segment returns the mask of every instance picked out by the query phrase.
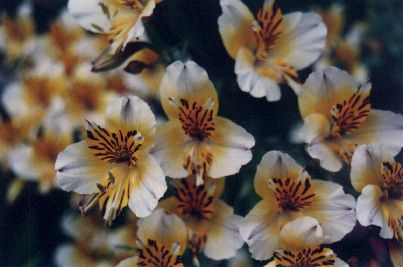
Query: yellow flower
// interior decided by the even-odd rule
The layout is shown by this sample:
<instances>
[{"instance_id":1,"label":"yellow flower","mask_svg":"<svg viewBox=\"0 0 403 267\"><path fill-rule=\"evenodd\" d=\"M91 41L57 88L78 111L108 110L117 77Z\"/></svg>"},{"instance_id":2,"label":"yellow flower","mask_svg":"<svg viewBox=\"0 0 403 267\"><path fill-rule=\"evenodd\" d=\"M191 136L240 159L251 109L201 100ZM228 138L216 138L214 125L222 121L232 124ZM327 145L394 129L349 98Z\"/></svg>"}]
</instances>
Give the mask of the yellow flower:
<instances>
[{"instance_id":1,"label":"yellow flower","mask_svg":"<svg viewBox=\"0 0 403 267\"><path fill-rule=\"evenodd\" d=\"M51 109L55 108L57 105L57 100L65 89L67 84L62 65L55 61L47 58L44 58L39 64L35 65L33 69L24 74L21 80L8 84L1 99L4 106L8 114L15 120L21 122L30 123L26 127L30 128L35 130L45 118Z\"/></svg>"},{"instance_id":2,"label":"yellow flower","mask_svg":"<svg viewBox=\"0 0 403 267\"><path fill-rule=\"evenodd\" d=\"M58 153L62 151L66 146L72 142L72 131L67 122L58 116L54 116L44 121L35 138L19 145L11 151L10 162L10 167L19 178L26 181L37 181L39 185L39 189L41 193L47 193L54 187L56 180L56 173L54 169L54 166Z\"/></svg>"},{"instance_id":3,"label":"yellow flower","mask_svg":"<svg viewBox=\"0 0 403 267\"><path fill-rule=\"evenodd\" d=\"M325 239L320 225L318 221L311 217L302 217L285 225L281 230L280 235L280 249L274 252L274 259L264 267L274 267L278 266L289 267L311 266L348 267L348 264L339 259L331 249L321 246L321 245Z\"/></svg>"},{"instance_id":4,"label":"yellow flower","mask_svg":"<svg viewBox=\"0 0 403 267\"><path fill-rule=\"evenodd\" d=\"M103 223L94 216L76 217L72 215L63 216L62 223L62 231L74 241L71 243L65 243L57 247L55 253L55 264L59 267L80 267L84 266L103 267L113 266L119 262L119 257L114 252L113 244L110 244L111 233L103 227Z\"/></svg>"},{"instance_id":5,"label":"yellow flower","mask_svg":"<svg viewBox=\"0 0 403 267\"><path fill-rule=\"evenodd\" d=\"M93 205L98 203L104 218L107 222L111 222L126 205L139 217L148 216L154 209L167 188L164 175L155 158L148 153L154 144L155 132L155 118L149 106L141 98L130 96L113 100L107 109L105 119L105 127L87 120L87 133L86 140L70 145L58 156L55 166L57 173L57 185L65 191L72 191L82 194L94 194L80 207L84 213Z\"/></svg>"},{"instance_id":6,"label":"yellow flower","mask_svg":"<svg viewBox=\"0 0 403 267\"><path fill-rule=\"evenodd\" d=\"M32 7L28 4L23 4L19 9L16 18L11 18L5 14L0 15L0 50L4 52L6 57L6 61L12 61L24 56L30 55L35 49L37 41L35 37L35 24L32 17Z\"/></svg>"},{"instance_id":7,"label":"yellow flower","mask_svg":"<svg viewBox=\"0 0 403 267\"><path fill-rule=\"evenodd\" d=\"M144 32L143 19L152 15L154 9L157 3L161 2L161 0L89 0L85 1L77 0L70 0L68 4L69 10L74 17L75 17L81 26L90 31L97 33L102 33L107 35L111 45L110 53L114 54L120 50L123 50L129 42L137 40Z\"/></svg>"},{"instance_id":8,"label":"yellow flower","mask_svg":"<svg viewBox=\"0 0 403 267\"><path fill-rule=\"evenodd\" d=\"M342 166L342 160L349 164L352 156L357 145L377 142L399 146L403 146L403 116L391 112L372 109L369 100L371 84L367 82L361 84L347 73L336 68L332 67L311 74L306 81L301 92L298 97L299 108L304 124L300 132L301 137L307 145L307 151L311 157L320 160L320 166L330 171L339 171Z\"/></svg>"},{"instance_id":9,"label":"yellow flower","mask_svg":"<svg viewBox=\"0 0 403 267\"><path fill-rule=\"evenodd\" d=\"M288 155L277 151L271 151L264 155L261 162L258 166L254 181L255 192L262 198L241 222L240 227L241 236L248 244L253 258L260 260L268 259L273 256L273 251L279 247L280 237L280 232L287 223L308 215L319 221L321 230L326 238L325 243L332 243L340 240L354 228L356 220L355 213L355 201L353 197L344 193L341 186L332 182L311 179L308 173Z\"/></svg>"},{"instance_id":10,"label":"yellow flower","mask_svg":"<svg viewBox=\"0 0 403 267\"><path fill-rule=\"evenodd\" d=\"M384 238L394 238L403 243L403 169L402 165L394 160L394 156L400 152L400 147L387 146L379 144L370 144L368 145L362 145L357 148L352 158L351 175L351 182L356 191L361 193L357 200L357 219L363 226L376 225L381 227L380 236Z\"/></svg>"},{"instance_id":11,"label":"yellow flower","mask_svg":"<svg viewBox=\"0 0 403 267\"><path fill-rule=\"evenodd\" d=\"M186 247L187 238L186 227L182 220L175 215L168 215L162 209L157 209L149 216L145 218L139 219L138 224L137 241L139 252L134 257L126 259L120 262L117 267L141 266L148 267L158 266L173 267L184 267L181 257Z\"/></svg>"},{"instance_id":12,"label":"yellow flower","mask_svg":"<svg viewBox=\"0 0 403 267\"><path fill-rule=\"evenodd\" d=\"M203 185L196 185L196 178L192 176L186 179L174 180L174 184L176 188L176 192L175 196L167 198L160 203L160 207L164 208L167 212L176 214L183 219L186 225L188 233L188 247L190 248L195 261L197 262L197 255L203 251L206 256L215 260L220 260L233 257L236 253L243 243L238 230L239 224L241 217L234 214L233 209L219 198L224 189L224 179L215 180L207 177Z\"/></svg>"},{"instance_id":13,"label":"yellow flower","mask_svg":"<svg viewBox=\"0 0 403 267\"><path fill-rule=\"evenodd\" d=\"M241 127L227 119L217 116L218 108L218 99L216 91L208 77L206 71L193 62L182 63L178 61L169 65L161 83L161 99L162 105L169 119L167 123L158 126L156 145L153 152L167 176L174 178L182 178L192 174L196 175L198 186L207 175L213 178L218 178L237 173L241 166L249 162L252 157L251 149L255 143L253 136Z\"/></svg>"},{"instance_id":14,"label":"yellow flower","mask_svg":"<svg viewBox=\"0 0 403 267\"><path fill-rule=\"evenodd\" d=\"M367 29L367 25L363 22L355 23L350 27L345 35L342 34L345 27L343 7L337 4L333 4L328 10L320 10L318 11L327 27L328 31L327 45L320 59L315 63L314 67L316 70L332 66L339 66L351 73L354 77L360 81L365 81L368 77L368 71L365 65L360 62L360 48L363 37Z\"/></svg>"},{"instance_id":15,"label":"yellow flower","mask_svg":"<svg viewBox=\"0 0 403 267\"><path fill-rule=\"evenodd\" d=\"M70 83L63 95L64 105L64 111L70 120L75 126L79 126L85 118L90 121L94 121L98 123L102 121L104 113L108 105L113 99L117 97L115 93L108 91L108 81L104 76L91 72L91 68L89 64L81 64L75 68L74 72L70 78Z\"/></svg>"},{"instance_id":16,"label":"yellow flower","mask_svg":"<svg viewBox=\"0 0 403 267\"><path fill-rule=\"evenodd\" d=\"M313 13L293 12L284 16L274 0L266 0L255 18L248 8L239 0L220 0L223 13L218 19L219 29L225 48L231 57L236 60L235 65L235 71L240 89L245 92L249 92L254 97L266 97L268 101L276 101L280 99L281 95L279 84L287 83L298 93L300 88L297 70L304 69L313 63L320 55L326 43L326 28L320 17Z\"/></svg>"}]
</instances>

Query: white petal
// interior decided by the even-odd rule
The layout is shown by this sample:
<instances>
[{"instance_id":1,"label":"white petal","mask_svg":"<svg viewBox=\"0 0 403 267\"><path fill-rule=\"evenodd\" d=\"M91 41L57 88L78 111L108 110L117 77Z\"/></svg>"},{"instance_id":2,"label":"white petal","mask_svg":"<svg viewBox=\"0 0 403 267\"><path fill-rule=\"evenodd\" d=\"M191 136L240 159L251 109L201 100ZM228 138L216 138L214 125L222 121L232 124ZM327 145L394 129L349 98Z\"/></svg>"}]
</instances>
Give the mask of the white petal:
<instances>
[{"instance_id":1,"label":"white petal","mask_svg":"<svg viewBox=\"0 0 403 267\"><path fill-rule=\"evenodd\" d=\"M254 178L254 187L257 194L263 198L267 197L265 196L272 197L274 194L273 190L268 186L269 180L274 178L289 177L294 179L299 177L303 169L298 163L287 154L279 151L269 151L263 156L261 161L257 167L256 174Z\"/></svg>"},{"instance_id":2,"label":"white petal","mask_svg":"<svg viewBox=\"0 0 403 267\"><path fill-rule=\"evenodd\" d=\"M134 257L128 258L121 261L115 266L117 267L130 267L137 266L138 257L136 256Z\"/></svg>"},{"instance_id":3,"label":"white petal","mask_svg":"<svg viewBox=\"0 0 403 267\"><path fill-rule=\"evenodd\" d=\"M278 101L281 97L281 93L280 88L278 84L272 80L258 73L258 69L254 64L255 59L250 50L241 48L238 52L235 65L235 72L237 75L237 81L239 86L242 91L251 93L250 94L254 97L260 98L266 96L267 101Z\"/></svg>"},{"instance_id":4,"label":"white petal","mask_svg":"<svg viewBox=\"0 0 403 267\"><path fill-rule=\"evenodd\" d=\"M252 26L254 19L253 15L248 8L248 7L238 0L220 0L220 5L222 9L222 15L218 19L218 23L220 34L224 44L225 48L232 58L235 58L239 49L243 47L248 48L253 48L255 45L255 38L253 34Z\"/></svg>"},{"instance_id":5,"label":"white petal","mask_svg":"<svg viewBox=\"0 0 403 267\"><path fill-rule=\"evenodd\" d=\"M242 237L247 243L254 259L261 260L266 260L273 256L273 251L279 247L279 242L280 224L276 221L275 206L267 198L257 203L257 205L241 220L240 229L240 233Z\"/></svg>"},{"instance_id":6,"label":"white petal","mask_svg":"<svg viewBox=\"0 0 403 267\"><path fill-rule=\"evenodd\" d=\"M82 194L88 194L95 193L99 191L96 184L102 181L103 178L107 177L110 166L103 161L98 159L90 153L86 141L81 141L81 142L69 145L66 149L59 154L56 160L55 167L57 174L57 178L56 185L67 192L73 191Z\"/></svg>"},{"instance_id":7,"label":"white petal","mask_svg":"<svg viewBox=\"0 0 403 267\"><path fill-rule=\"evenodd\" d=\"M135 213L137 217L145 217L151 214L157 205L159 200L164 194L167 189L167 186L164 174L160 166L152 155L148 155L140 160L138 164L133 171L134 181L134 187L130 195L129 202L129 206L131 210Z\"/></svg>"},{"instance_id":8,"label":"white petal","mask_svg":"<svg viewBox=\"0 0 403 267\"><path fill-rule=\"evenodd\" d=\"M161 166L163 170L165 175L174 178L181 178L185 177L189 174L183 166L184 160L184 153L186 145L185 142L185 135L183 130L179 121L172 120L168 122L161 125L157 126L157 135L156 142L155 146L151 152L155 157Z\"/></svg>"},{"instance_id":9,"label":"white petal","mask_svg":"<svg viewBox=\"0 0 403 267\"><path fill-rule=\"evenodd\" d=\"M157 240L163 243L165 246L170 248L173 243L178 243L182 246L180 248L182 252L186 248L187 232L187 228L184 222L177 215L171 214L167 214L164 210L160 209L156 209L150 216L138 220L138 230L137 234L139 240L146 244L148 239Z\"/></svg>"},{"instance_id":10,"label":"white petal","mask_svg":"<svg viewBox=\"0 0 403 267\"><path fill-rule=\"evenodd\" d=\"M10 159L10 166L13 171L21 178L25 180L30 180L32 181L37 180L41 173L39 168L34 160L35 155L32 147L27 145L22 145L11 152Z\"/></svg>"},{"instance_id":11,"label":"white petal","mask_svg":"<svg viewBox=\"0 0 403 267\"><path fill-rule=\"evenodd\" d=\"M308 153L312 158L319 159L320 163L320 166L325 169L332 172L336 172L340 170L343 167L341 159L337 156L333 150L324 143L314 143L310 145L308 145L306 149Z\"/></svg>"},{"instance_id":12,"label":"white petal","mask_svg":"<svg viewBox=\"0 0 403 267\"><path fill-rule=\"evenodd\" d=\"M376 142L388 145L397 146L403 147L403 116L399 114L388 111L378 110L371 109L368 116L366 121L356 131L345 137L345 139L350 140L359 144L372 143Z\"/></svg>"},{"instance_id":13,"label":"white petal","mask_svg":"<svg viewBox=\"0 0 403 267\"><path fill-rule=\"evenodd\" d=\"M319 113L329 117L331 108L337 103L339 103L349 98L359 88L359 83L350 75L346 72L333 67L329 67L322 70L316 71L310 74L303 86L302 90L298 96L298 100L300 112L303 118L312 113Z\"/></svg>"},{"instance_id":14,"label":"white petal","mask_svg":"<svg viewBox=\"0 0 403 267\"><path fill-rule=\"evenodd\" d=\"M233 208L228 205L221 200L217 200L214 207L215 211L214 217L211 222L211 226L208 231L208 236L207 241L205 245L204 252L206 256L212 259L217 260L225 259L229 258L234 257L238 249L242 246L244 242L241 237L238 229L241 217L233 213Z\"/></svg>"},{"instance_id":15,"label":"white petal","mask_svg":"<svg viewBox=\"0 0 403 267\"><path fill-rule=\"evenodd\" d=\"M349 267L349 265L345 262L339 258L336 257L334 265L334 267Z\"/></svg>"},{"instance_id":16,"label":"white petal","mask_svg":"<svg viewBox=\"0 0 403 267\"><path fill-rule=\"evenodd\" d=\"M326 44L326 39L327 29L320 16L314 13L305 13L295 12L283 16L284 22L284 29L280 37L280 39L271 52L275 56L280 58L298 70L308 67L310 65L319 58Z\"/></svg>"},{"instance_id":17,"label":"white petal","mask_svg":"<svg viewBox=\"0 0 403 267\"><path fill-rule=\"evenodd\" d=\"M252 153L250 149L254 146L255 142L254 137L243 128L227 119L218 116L215 121L216 125L216 131L211 140L212 144L210 150L213 155L213 161L207 174L213 178L217 178L234 174L238 172L242 165L247 164L252 158Z\"/></svg>"},{"instance_id":18,"label":"white petal","mask_svg":"<svg viewBox=\"0 0 403 267\"><path fill-rule=\"evenodd\" d=\"M135 130L141 133L144 139L141 150L143 151L147 151L154 145L155 131L155 126L156 124L155 117L148 104L137 96L130 96L126 97L122 97L114 99L107 108L106 115L106 129L117 132L120 130Z\"/></svg>"},{"instance_id":19,"label":"white petal","mask_svg":"<svg viewBox=\"0 0 403 267\"><path fill-rule=\"evenodd\" d=\"M340 240L353 229L356 223L355 206L356 205L354 197L344 193L342 186L332 182L319 180L311 180L312 185L315 189L316 196L313 204L304 210L304 215L313 217L319 221L326 239L326 243L332 243Z\"/></svg>"},{"instance_id":20,"label":"white petal","mask_svg":"<svg viewBox=\"0 0 403 267\"><path fill-rule=\"evenodd\" d=\"M329 134L330 130L330 126L327 118L321 114L317 113L314 113L309 115L304 118L304 123L299 132L301 139L303 139L306 143L310 143L320 141L327 137Z\"/></svg>"},{"instance_id":21,"label":"white petal","mask_svg":"<svg viewBox=\"0 0 403 267\"><path fill-rule=\"evenodd\" d=\"M69 0L68 7L69 11L78 22L81 26L90 31L98 33L106 32L111 28L111 23L108 18L107 14L104 13L100 4L104 1L98 0L88 0L84 1L80 0ZM114 14L110 14L111 16Z\"/></svg>"},{"instance_id":22,"label":"white petal","mask_svg":"<svg viewBox=\"0 0 403 267\"><path fill-rule=\"evenodd\" d=\"M384 195L379 186L373 185L368 185L363 188L360 196L358 197L356 210L357 214L357 218L361 225L365 226L374 225L380 226L382 228L380 233L383 238L393 238L393 233L389 227L387 222L387 218L384 218L381 205L381 199Z\"/></svg>"},{"instance_id":23,"label":"white petal","mask_svg":"<svg viewBox=\"0 0 403 267\"><path fill-rule=\"evenodd\" d=\"M177 61L168 66L160 84L161 102L164 110L170 118L178 118L179 114L178 108L172 104L172 102L168 99L173 98L179 101L179 100L183 98L188 100L197 101L199 105L203 105L208 99L212 99L214 104L213 106L214 116L217 112L218 108L218 99L216 91L205 70L194 62L192 60L185 63Z\"/></svg>"},{"instance_id":24,"label":"white petal","mask_svg":"<svg viewBox=\"0 0 403 267\"><path fill-rule=\"evenodd\" d=\"M366 185L371 184L381 186L383 185L383 180L381 172L381 167L383 162L389 161L393 161L394 156L395 156L399 153L401 148L396 146L390 146L379 144L372 144L368 145L361 145L357 147L352 158L351 169L351 182L354 187L356 191L360 192Z\"/></svg>"},{"instance_id":25,"label":"white petal","mask_svg":"<svg viewBox=\"0 0 403 267\"><path fill-rule=\"evenodd\" d=\"M296 250L311 246L319 246L325 241L325 237L322 229L319 222L315 218L309 217L303 217L290 222L283 226L280 233L281 249L287 249L291 250L296 249Z\"/></svg>"}]
</instances>

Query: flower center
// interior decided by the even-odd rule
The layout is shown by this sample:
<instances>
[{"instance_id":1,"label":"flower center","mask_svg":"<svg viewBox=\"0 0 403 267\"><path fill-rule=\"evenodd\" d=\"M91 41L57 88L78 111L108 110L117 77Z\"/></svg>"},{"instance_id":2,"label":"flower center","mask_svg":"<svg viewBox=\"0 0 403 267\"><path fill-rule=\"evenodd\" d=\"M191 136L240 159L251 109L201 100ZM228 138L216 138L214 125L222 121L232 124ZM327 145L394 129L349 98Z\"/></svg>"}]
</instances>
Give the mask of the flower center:
<instances>
[{"instance_id":1,"label":"flower center","mask_svg":"<svg viewBox=\"0 0 403 267\"><path fill-rule=\"evenodd\" d=\"M169 249L164 246L161 242L154 240L148 239L148 241L144 248L140 250L137 263L137 266L146 267L183 267L182 259L178 251L174 251L177 249Z\"/></svg>"},{"instance_id":2,"label":"flower center","mask_svg":"<svg viewBox=\"0 0 403 267\"><path fill-rule=\"evenodd\" d=\"M297 251L287 251L279 250L274 252L274 260L276 264L275 267L302 267L325 266L335 266L336 257L332 250L318 246L314 247L310 247Z\"/></svg>"},{"instance_id":3,"label":"flower center","mask_svg":"<svg viewBox=\"0 0 403 267\"><path fill-rule=\"evenodd\" d=\"M25 88L24 92L28 102L46 107L50 104L53 95L52 92L56 89L51 87L50 84L49 78L43 77L26 77L23 82L25 87Z\"/></svg>"},{"instance_id":4,"label":"flower center","mask_svg":"<svg viewBox=\"0 0 403 267\"><path fill-rule=\"evenodd\" d=\"M279 38L282 32L284 25L281 9L274 3L270 6L264 5L259 11L257 15L257 19L253 26L253 30L257 44L256 55L258 59L263 60L267 59L269 50L272 48Z\"/></svg>"},{"instance_id":5,"label":"flower center","mask_svg":"<svg viewBox=\"0 0 403 267\"><path fill-rule=\"evenodd\" d=\"M181 99L177 104L175 99L170 98L171 102L178 107L179 113L179 119L182 124L182 129L184 130L185 134L192 138L202 142L209 140L215 130L215 126L213 114L213 103L212 99L208 99L203 106L199 105L196 101L189 101L185 99Z\"/></svg>"},{"instance_id":6,"label":"flower center","mask_svg":"<svg viewBox=\"0 0 403 267\"><path fill-rule=\"evenodd\" d=\"M360 87L349 99L337 104L331 108L330 112L331 116L331 133L330 138L339 138L344 135L351 133L358 129L366 120L370 111L371 106L369 100L369 90L362 92Z\"/></svg>"},{"instance_id":7,"label":"flower center","mask_svg":"<svg viewBox=\"0 0 403 267\"><path fill-rule=\"evenodd\" d=\"M178 213L185 217L189 217L193 218L197 220L207 219L211 219L213 212L213 203L214 197L215 185L211 183L209 184L202 184L197 186L195 182L188 179L181 179L181 183L177 190L175 197L176 203L176 209Z\"/></svg>"},{"instance_id":8,"label":"flower center","mask_svg":"<svg viewBox=\"0 0 403 267\"><path fill-rule=\"evenodd\" d=\"M73 83L72 90L71 89L69 96L71 98L72 104L77 104L81 106L86 110L93 111L91 110L96 110L99 104L100 98L100 90L101 88L95 83L88 82L84 81L77 81Z\"/></svg>"},{"instance_id":9,"label":"flower center","mask_svg":"<svg viewBox=\"0 0 403 267\"><path fill-rule=\"evenodd\" d=\"M315 189L311 185L309 176L303 179L293 180L289 177L285 178L274 178L269 181L269 186L274 190L277 203L278 207L282 212L291 211L300 211L307 207L311 205L315 196Z\"/></svg>"},{"instance_id":10,"label":"flower center","mask_svg":"<svg viewBox=\"0 0 403 267\"><path fill-rule=\"evenodd\" d=\"M397 162L383 162L382 165L382 169L381 171L384 182L383 187L385 196L390 199L401 200L403 200L403 169L401 164Z\"/></svg>"},{"instance_id":11,"label":"flower center","mask_svg":"<svg viewBox=\"0 0 403 267\"><path fill-rule=\"evenodd\" d=\"M138 159L139 151L144 140L143 136L135 130L124 131L120 130L112 133L98 125L87 121L88 125L87 134L87 144L93 155L109 163L120 163L127 162L130 166L134 166Z\"/></svg>"}]
</instances>

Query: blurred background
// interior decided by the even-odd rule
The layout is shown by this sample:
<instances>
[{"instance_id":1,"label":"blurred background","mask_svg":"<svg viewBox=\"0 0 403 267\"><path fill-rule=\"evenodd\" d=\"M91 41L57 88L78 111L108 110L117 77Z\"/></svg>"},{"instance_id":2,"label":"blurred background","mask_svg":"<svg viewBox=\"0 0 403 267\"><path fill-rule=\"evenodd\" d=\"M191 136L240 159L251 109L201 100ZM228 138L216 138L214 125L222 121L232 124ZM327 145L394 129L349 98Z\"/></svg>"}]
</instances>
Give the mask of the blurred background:
<instances>
[{"instance_id":1,"label":"blurred background","mask_svg":"<svg viewBox=\"0 0 403 267\"><path fill-rule=\"evenodd\" d=\"M331 180L343 185L346 192L357 196L349 181L349 169L345 167L338 173L327 172L319 167L318 161L311 159L304 150L304 144L298 143L293 133L301 121L296 96L288 86L282 86L282 97L280 101L272 103L252 97L238 88L234 71L234 63L225 50L218 31L217 19L221 12L218 0L165 0L155 8L153 16L146 22L146 30L150 40L161 54L161 64L166 65L177 59L192 59L206 70L218 91L220 104L219 114L242 126L256 138L252 161L241 169L239 173L227 178L225 191L222 198L235 209L235 213L244 216L259 200L253 189L253 179L257 165L267 151L278 150L288 153L309 171L313 178ZM34 68L31 61L41 65L41 55L51 53L48 48L42 48L42 52L24 47L19 51L11 53L13 42L8 42L0 38L0 89L3 99L0 109L2 124L0 131L2 160L0 184L0 266L55 266L55 251L63 244L77 244L79 237L62 225L67 216L80 217L77 205L79 198L56 188L38 190L38 182L20 178L12 169L6 155L12 148L13 142L27 142L24 138L14 141L15 136L23 133L24 127L6 128L15 115L6 107L13 104L10 99L4 99L6 88L22 79ZM370 98L373 108L402 113L403 101L403 24L403 2L399 0L324 1L320 0L302 1L283 0L277 1L284 14L295 11L311 11L319 13L327 24L329 33L326 51L316 64L298 73L302 81L316 68L328 65L334 65L346 70L361 80L369 79L373 85ZM19 29L9 26L11 21L26 20L24 34L44 42L55 29L52 25L60 21L68 2L64 0L35 0L28 2L17 0L2 0L0 4L1 28L9 27L16 35ZM330 245L340 258L354 266L368 266L370 262L378 264L372 266L389 266L390 262L385 242L379 236L377 227L364 228L358 225L343 241ZM249 260L249 254L245 245L235 260L214 262L201 256L201 266L263 266L263 262ZM146 98L159 118L164 121L165 116L155 93L142 91L134 92ZM122 69L93 75L108 75L106 84L115 85L113 89L117 92L120 87L111 82L111 75L120 76L125 88L131 86L130 80L135 74L121 74ZM127 208L111 227L104 226L102 220L93 219L102 231L113 231L126 223L130 212ZM255 14L263 1L243 0ZM21 7L29 3L33 10L21 14ZM72 21L63 21L66 27L79 27ZM20 44L26 41L23 34L15 41ZM78 130L74 136L75 141L81 137ZM96 57L96 52L94 57L88 55L88 63ZM93 218L99 218L95 209ZM94 252L93 258L102 257ZM86 33L91 38L100 38Z\"/></svg>"}]
</instances>

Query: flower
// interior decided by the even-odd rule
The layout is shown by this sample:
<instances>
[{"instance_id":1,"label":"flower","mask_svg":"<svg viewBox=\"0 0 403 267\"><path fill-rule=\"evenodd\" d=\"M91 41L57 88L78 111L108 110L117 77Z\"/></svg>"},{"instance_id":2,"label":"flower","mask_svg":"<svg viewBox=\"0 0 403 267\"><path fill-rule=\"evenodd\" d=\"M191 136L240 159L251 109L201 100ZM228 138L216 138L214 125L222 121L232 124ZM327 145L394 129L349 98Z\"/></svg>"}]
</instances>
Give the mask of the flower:
<instances>
[{"instance_id":1,"label":"flower","mask_svg":"<svg viewBox=\"0 0 403 267\"><path fill-rule=\"evenodd\" d=\"M157 209L149 216L145 218L139 219L138 224L137 241L139 252L133 257L123 260L116 267L142 266L147 267L157 266L176 267L184 267L181 257L186 247L187 236L186 227L182 220L175 215L168 215L162 209Z\"/></svg>"},{"instance_id":2,"label":"flower","mask_svg":"<svg viewBox=\"0 0 403 267\"><path fill-rule=\"evenodd\" d=\"M237 173L241 166L249 162L252 157L251 149L255 143L253 136L241 127L227 119L217 116L218 106L218 99L217 94L205 70L192 61L184 63L178 61L169 65L161 83L161 103L169 119L167 123L158 126L156 145L152 152L160 163L166 175L175 178L182 178L194 173L197 178L197 185L201 184L206 176L217 178Z\"/></svg>"},{"instance_id":3,"label":"flower","mask_svg":"<svg viewBox=\"0 0 403 267\"><path fill-rule=\"evenodd\" d=\"M320 166L332 172L339 171L342 167L342 160L349 164L352 156L357 145L376 142L399 146L403 146L403 116L387 111L372 109L369 99L371 84L367 82L360 84L349 74L334 67L330 67L313 73L308 77L298 98L299 108L304 124L300 131L301 138L308 144L306 149L310 156L320 160Z\"/></svg>"},{"instance_id":4,"label":"flower","mask_svg":"<svg viewBox=\"0 0 403 267\"><path fill-rule=\"evenodd\" d=\"M321 266L348 267L348 264L339 259L331 249L321 246L321 245L325 239L319 222L315 219L311 217L302 217L285 225L280 232L281 249L274 251L274 259L264 267L272 267L281 266L288 267L311 266Z\"/></svg>"},{"instance_id":5,"label":"flower","mask_svg":"<svg viewBox=\"0 0 403 267\"><path fill-rule=\"evenodd\" d=\"M108 81L104 76L91 72L91 68L89 64L80 64L75 69L70 78L70 82L63 95L63 99L64 111L67 115L69 119L75 126L79 126L85 118L90 121L100 122L103 118L103 115L108 105L113 99L117 97L115 93L108 91Z\"/></svg>"},{"instance_id":6,"label":"flower","mask_svg":"<svg viewBox=\"0 0 403 267\"><path fill-rule=\"evenodd\" d=\"M9 62L20 58L21 57L27 56L34 52L37 42L37 38L35 38L35 24L32 17L32 6L29 4L22 4L17 11L17 15L14 19L5 14L0 15L0 51L4 52L7 61Z\"/></svg>"},{"instance_id":7,"label":"flower","mask_svg":"<svg viewBox=\"0 0 403 267\"><path fill-rule=\"evenodd\" d=\"M276 101L280 99L281 95L279 84L288 83L298 94L299 88L299 82L297 70L304 69L313 63L320 55L325 46L326 40L326 28L320 17L313 13L294 12L283 16L280 8L276 5L274 0L265 0L263 6L259 11L256 19L247 7L239 0L220 0L223 13L218 20L219 30L225 47L230 56L235 60L235 71L240 89L245 92L249 92L254 97L265 97L269 101Z\"/></svg>"},{"instance_id":8,"label":"flower","mask_svg":"<svg viewBox=\"0 0 403 267\"><path fill-rule=\"evenodd\" d=\"M196 177L192 176L186 179L174 180L174 185L176 189L176 195L168 198L160 202L160 207L165 209L167 212L176 214L185 222L188 233L188 246L191 250L195 262L198 262L197 257L198 253L203 251L206 256L215 260L220 260L233 257L241 246L243 242L238 230L239 224L241 217L234 214L233 209L219 198L224 189L224 179L217 180L206 177L204 184L196 185Z\"/></svg>"},{"instance_id":9,"label":"flower","mask_svg":"<svg viewBox=\"0 0 403 267\"><path fill-rule=\"evenodd\" d=\"M66 120L56 115L54 116L50 116L43 121L35 137L30 139L23 143L22 142L13 149L10 154L10 167L19 179L26 181L37 181L39 185L39 191L42 193L47 193L54 187L56 180L56 174L54 167L57 155L73 140L71 128Z\"/></svg>"},{"instance_id":10,"label":"flower","mask_svg":"<svg viewBox=\"0 0 403 267\"><path fill-rule=\"evenodd\" d=\"M318 12L321 16L328 30L327 44L322 55L319 60L315 63L314 68L318 70L319 69L332 66L339 66L351 73L357 80L364 82L368 77L368 71L365 65L360 62L361 46L363 37L367 30L367 25L363 22L359 22L352 25L344 36L342 34L345 27L344 16L344 8L338 4L334 4L327 10L320 9Z\"/></svg>"},{"instance_id":11,"label":"flower","mask_svg":"<svg viewBox=\"0 0 403 267\"><path fill-rule=\"evenodd\" d=\"M84 266L105 267L110 266L119 262L119 255L115 254L113 248L109 243L111 232L104 228L101 222L94 216L78 217L70 214L63 217L61 225L64 233L74 241L71 243L64 243L57 247L55 253L55 264L59 267L79 267Z\"/></svg>"},{"instance_id":12,"label":"flower","mask_svg":"<svg viewBox=\"0 0 403 267\"><path fill-rule=\"evenodd\" d=\"M152 15L154 9L157 3L161 2L161 0L89 0L85 1L77 0L69 0L68 7L72 15L76 18L80 25L86 29L95 33L101 33L106 34L111 44L110 51L111 55L124 49L128 43L139 39L144 32L143 20Z\"/></svg>"},{"instance_id":13,"label":"flower","mask_svg":"<svg viewBox=\"0 0 403 267\"><path fill-rule=\"evenodd\" d=\"M113 100L107 109L105 119L105 126L101 126L87 120L87 133L86 140L68 146L57 158L55 165L57 172L57 185L65 191L72 191L82 194L93 194L81 206L82 211L86 212L90 207L98 202L104 218L107 222L111 222L126 205L139 217L148 216L154 209L167 188L164 174L154 157L148 153L154 144L155 132L155 118L149 106L141 98L130 96Z\"/></svg>"},{"instance_id":14,"label":"flower","mask_svg":"<svg viewBox=\"0 0 403 267\"><path fill-rule=\"evenodd\" d=\"M340 240L354 228L356 220L355 213L355 201L353 197L344 193L342 186L331 182L311 179L308 173L289 156L278 151L270 151L264 155L258 167L254 180L255 192L262 198L241 222L240 227L241 236L247 243L253 258L260 260L268 259L273 256L273 251L279 247L281 229L290 222L305 216L309 216L319 221L323 233L326 238L325 243L332 243Z\"/></svg>"},{"instance_id":15,"label":"flower","mask_svg":"<svg viewBox=\"0 0 403 267\"><path fill-rule=\"evenodd\" d=\"M55 106L58 98L63 91L65 90L67 82L64 74L63 67L59 62L46 58L42 58L42 61L38 62L34 67L23 75L20 80L11 83L7 85L1 99L3 105L8 114L15 120L21 122L29 123L30 124L25 126L31 130L36 131L44 119Z\"/></svg>"},{"instance_id":16,"label":"flower","mask_svg":"<svg viewBox=\"0 0 403 267\"><path fill-rule=\"evenodd\" d=\"M387 146L380 144L359 145L352 158L351 171L351 182L355 190L362 193L357 200L357 219L363 226L376 225L381 227L380 236L389 239L394 238L403 243L403 169L402 165L394 160L394 156L400 152L400 147Z\"/></svg>"}]
</instances>

